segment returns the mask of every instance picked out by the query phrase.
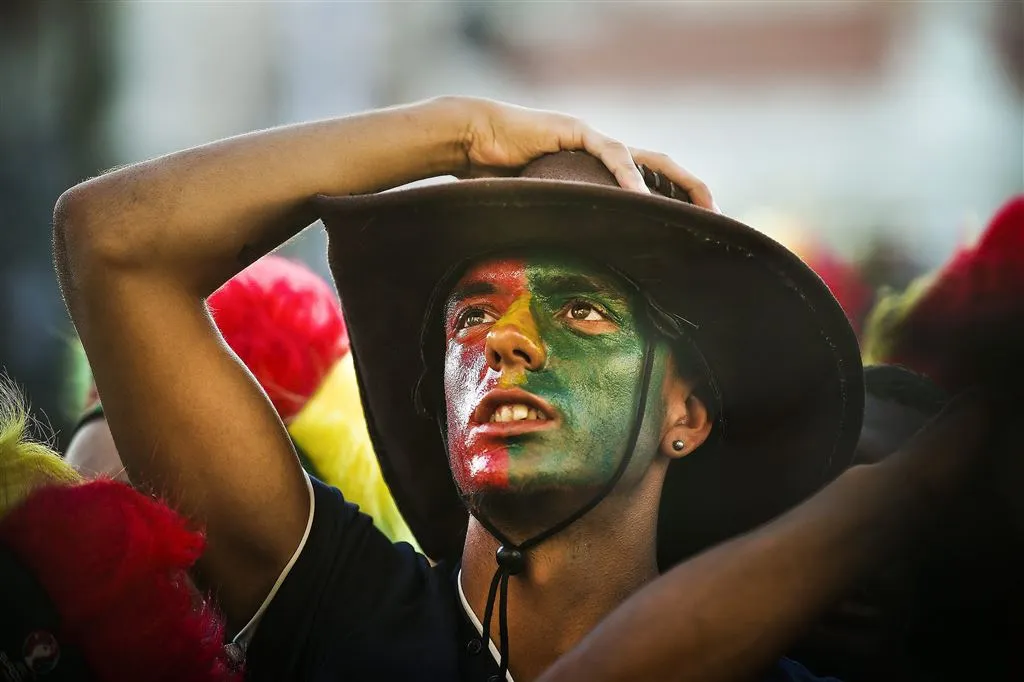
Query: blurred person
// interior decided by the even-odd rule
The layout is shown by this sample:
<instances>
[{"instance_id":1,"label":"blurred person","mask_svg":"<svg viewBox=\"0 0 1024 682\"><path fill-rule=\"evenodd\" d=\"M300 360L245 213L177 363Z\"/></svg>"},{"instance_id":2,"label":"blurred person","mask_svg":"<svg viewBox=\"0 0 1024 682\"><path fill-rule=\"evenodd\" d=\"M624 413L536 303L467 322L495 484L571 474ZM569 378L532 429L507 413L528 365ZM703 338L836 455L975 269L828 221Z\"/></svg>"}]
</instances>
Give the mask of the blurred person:
<instances>
[{"instance_id":1,"label":"blurred person","mask_svg":"<svg viewBox=\"0 0 1024 682\"><path fill-rule=\"evenodd\" d=\"M408 542L417 547L416 541L400 513L382 477L365 424L341 305L329 284L305 266L278 256L266 255L227 282L211 295L206 303L226 343L258 381L285 424L305 469L314 477L343 491L347 500L360 507L391 540ZM74 389L85 386L85 404L66 453L67 460L87 475L105 475L124 481L129 480L104 417L98 393L90 377L84 352L75 355Z\"/></svg>"},{"instance_id":2,"label":"blurred person","mask_svg":"<svg viewBox=\"0 0 1024 682\"><path fill-rule=\"evenodd\" d=\"M749 228L714 212L711 196L699 181L664 156L630 149L572 117L471 98L444 99L242 136L118 170L67 191L55 209L55 256L67 302L92 360L112 430L132 478L171 493L187 513L209 525L211 542L201 564L247 644L250 679L508 679L533 680L620 605L644 605L642 585L673 585L692 598L663 623L701 625L673 631L674 673L693 679L812 679L800 665L779 658L805 625L867 567L908 534L967 469L984 417L969 401L904 456L847 472L814 498L753 535L728 542L654 580L662 570L782 512L815 491L847 465L860 432L863 378L854 333L831 293L797 257ZM332 270L344 300L368 423L385 476L428 555L443 561L434 569L403 544L391 544L333 490L304 476L280 421L247 373L220 344L203 299L238 270L307 226L320 213L329 226ZM358 196L441 174L520 176ZM621 636L602 650L627 662L628 647L648 642ZM920 450L941 450L920 468Z\"/></svg>"},{"instance_id":3,"label":"blurred person","mask_svg":"<svg viewBox=\"0 0 1024 682\"><path fill-rule=\"evenodd\" d=\"M192 682L230 682L243 679L223 645L224 627L220 615L192 586L186 572L204 548L204 536L188 529L184 520L167 507L121 483L105 480L86 483L54 451L29 437L27 413L16 390L5 381L0 383L0 650L0 681L25 682L36 679L111 682L146 680Z\"/></svg>"}]
</instances>

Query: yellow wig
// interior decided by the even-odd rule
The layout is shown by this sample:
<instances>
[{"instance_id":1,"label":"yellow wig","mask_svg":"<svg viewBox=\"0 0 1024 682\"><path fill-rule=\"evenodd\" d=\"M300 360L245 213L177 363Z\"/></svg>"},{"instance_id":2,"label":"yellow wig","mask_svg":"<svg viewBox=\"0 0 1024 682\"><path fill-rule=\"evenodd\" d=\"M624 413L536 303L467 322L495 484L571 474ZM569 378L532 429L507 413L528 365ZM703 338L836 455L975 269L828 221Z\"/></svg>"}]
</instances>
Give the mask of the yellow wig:
<instances>
[{"instance_id":1,"label":"yellow wig","mask_svg":"<svg viewBox=\"0 0 1024 682\"><path fill-rule=\"evenodd\" d=\"M897 341L902 338L902 327L917 304L928 291L937 276L936 271L924 275L915 280L903 292L887 289L882 291L865 324L865 329L862 339L862 355L865 366L891 363Z\"/></svg>"},{"instance_id":2,"label":"yellow wig","mask_svg":"<svg viewBox=\"0 0 1024 682\"><path fill-rule=\"evenodd\" d=\"M69 484L81 481L77 472L44 443L31 438L29 434L30 419L24 402L17 388L7 380L0 379L0 517L19 504L36 488L55 483Z\"/></svg>"},{"instance_id":3,"label":"yellow wig","mask_svg":"<svg viewBox=\"0 0 1024 682\"><path fill-rule=\"evenodd\" d=\"M376 526L394 541L405 541L418 548L416 541L398 510L382 475L364 420L352 355L347 354L334 365L313 396L288 424L288 431L305 456L307 469L319 479L342 490L347 500L359 506L362 511L372 517Z\"/></svg>"}]
</instances>

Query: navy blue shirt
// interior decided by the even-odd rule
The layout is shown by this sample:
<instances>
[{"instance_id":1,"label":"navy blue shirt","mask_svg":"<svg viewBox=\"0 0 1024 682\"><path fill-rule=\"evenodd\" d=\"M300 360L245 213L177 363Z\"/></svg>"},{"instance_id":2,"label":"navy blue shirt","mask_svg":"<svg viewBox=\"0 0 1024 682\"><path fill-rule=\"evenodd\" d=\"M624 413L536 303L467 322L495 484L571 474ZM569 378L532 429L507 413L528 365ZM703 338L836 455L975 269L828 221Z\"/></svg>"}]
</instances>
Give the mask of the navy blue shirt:
<instances>
[{"instance_id":1,"label":"navy blue shirt","mask_svg":"<svg viewBox=\"0 0 1024 682\"><path fill-rule=\"evenodd\" d=\"M457 589L455 567L442 565L433 567L406 543L392 544L356 506L346 503L339 491L313 480L314 510L311 528L302 551L260 619L247 649L247 679L256 682L337 682L343 680L373 680L377 682L485 682L499 670L487 647L479 647L478 632L464 612ZM810 682L818 680L796 663L784 659L763 678L765 682Z\"/></svg>"}]
</instances>

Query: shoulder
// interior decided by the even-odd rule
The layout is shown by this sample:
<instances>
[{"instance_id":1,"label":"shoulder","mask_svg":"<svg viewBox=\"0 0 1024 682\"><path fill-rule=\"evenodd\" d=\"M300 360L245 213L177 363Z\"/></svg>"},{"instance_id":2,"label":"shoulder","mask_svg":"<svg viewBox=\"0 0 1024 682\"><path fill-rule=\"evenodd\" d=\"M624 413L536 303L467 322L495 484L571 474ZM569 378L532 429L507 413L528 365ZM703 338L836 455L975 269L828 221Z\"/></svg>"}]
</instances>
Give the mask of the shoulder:
<instances>
[{"instance_id":1,"label":"shoulder","mask_svg":"<svg viewBox=\"0 0 1024 682\"><path fill-rule=\"evenodd\" d=\"M365 630L367 622L375 622L415 605L436 601L444 590L427 560L406 543L392 543L373 523L372 519L345 500L341 491L309 478L310 518L302 541L254 619L236 636L236 641L245 651L251 679L305 678L314 673L328 656L344 646L353 633Z\"/></svg>"}]
</instances>

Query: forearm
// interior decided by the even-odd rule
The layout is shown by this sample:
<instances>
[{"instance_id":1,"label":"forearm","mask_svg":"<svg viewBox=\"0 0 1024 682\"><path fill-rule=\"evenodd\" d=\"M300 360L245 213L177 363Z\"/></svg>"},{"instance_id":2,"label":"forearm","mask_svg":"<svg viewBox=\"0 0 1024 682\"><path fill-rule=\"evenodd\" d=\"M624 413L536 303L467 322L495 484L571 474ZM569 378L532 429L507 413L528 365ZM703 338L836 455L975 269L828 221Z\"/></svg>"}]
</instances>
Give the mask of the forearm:
<instances>
[{"instance_id":1,"label":"forearm","mask_svg":"<svg viewBox=\"0 0 1024 682\"><path fill-rule=\"evenodd\" d=\"M753 679L779 657L811 621L846 591L856 578L922 527L965 470L973 449L955 431L942 440L933 433L915 439L913 448L880 464L851 469L810 500L757 531L724 544L670 571L630 599L545 675L544 680L628 680L639 679L728 681Z\"/></svg>"},{"instance_id":2,"label":"forearm","mask_svg":"<svg viewBox=\"0 0 1024 682\"><path fill-rule=\"evenodd\" d=\"M228 279L248 261L254 260L297 233L314 219L307 200L319 193L337 195L372 192L426 177L456 171L464 161L461 137L469 127L462 100L442 99L408 106L258 132L205 145L113 171L69 189L58 203L55 219L59 264L79 279L99 279L113 268L167 272L202 297ZM83 282L68 282L71 289Z\"/></svg>"}]
</instances>

